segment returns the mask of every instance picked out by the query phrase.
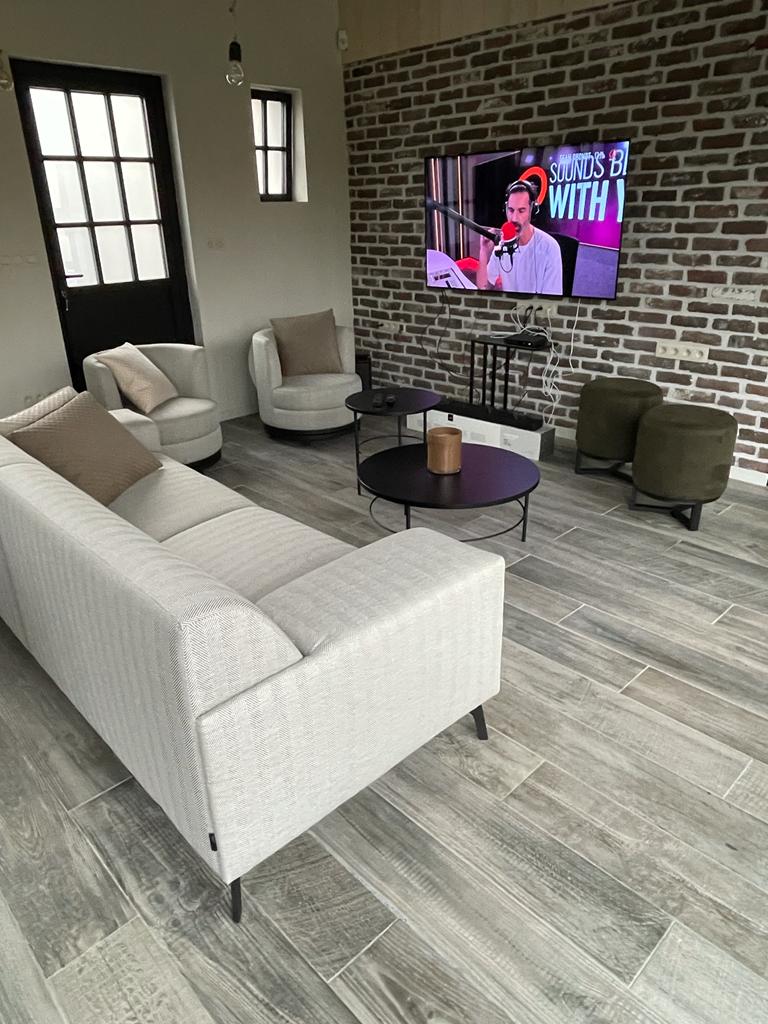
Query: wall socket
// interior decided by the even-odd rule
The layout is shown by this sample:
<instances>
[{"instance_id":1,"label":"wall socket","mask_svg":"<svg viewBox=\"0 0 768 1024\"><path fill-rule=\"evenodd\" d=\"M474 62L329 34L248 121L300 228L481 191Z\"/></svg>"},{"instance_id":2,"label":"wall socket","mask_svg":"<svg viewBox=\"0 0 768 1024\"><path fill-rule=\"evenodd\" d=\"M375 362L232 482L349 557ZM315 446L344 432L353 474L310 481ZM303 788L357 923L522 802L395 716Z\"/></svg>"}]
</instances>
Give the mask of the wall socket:
<instances>
[{"instance_id":1,"label":"wall socket","mask_svg":"<svg viewBox=\"0 0 768 1024\"><path fill-rule=\"evenodd\" d=\"M680 360L690 362L709 362L709 345L680 342L658 341L656 347L656 355L661 358Z\"/></svg>"}]
</instances>

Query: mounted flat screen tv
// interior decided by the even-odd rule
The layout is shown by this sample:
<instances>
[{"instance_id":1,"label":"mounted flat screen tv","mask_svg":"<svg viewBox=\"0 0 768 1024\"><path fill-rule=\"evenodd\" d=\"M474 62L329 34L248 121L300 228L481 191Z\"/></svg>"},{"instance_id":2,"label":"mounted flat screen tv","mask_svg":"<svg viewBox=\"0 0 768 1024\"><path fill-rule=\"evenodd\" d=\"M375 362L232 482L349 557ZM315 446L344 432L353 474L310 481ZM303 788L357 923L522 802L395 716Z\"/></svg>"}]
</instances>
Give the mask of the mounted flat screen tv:
<instances>
[{"instance_id":1,"label":"mounted flat screen tv","mask_svg":"<svg viewBox=\"0 0 768 1024\"><path fill-rule=\"evenodd\" d=\"M426 248L426 280L428 287L479 290L511 294L606 299L616 298L629 150L629 141L523 148L515 151L429 157L425 164Z\"/></svg>"}]
</instances>

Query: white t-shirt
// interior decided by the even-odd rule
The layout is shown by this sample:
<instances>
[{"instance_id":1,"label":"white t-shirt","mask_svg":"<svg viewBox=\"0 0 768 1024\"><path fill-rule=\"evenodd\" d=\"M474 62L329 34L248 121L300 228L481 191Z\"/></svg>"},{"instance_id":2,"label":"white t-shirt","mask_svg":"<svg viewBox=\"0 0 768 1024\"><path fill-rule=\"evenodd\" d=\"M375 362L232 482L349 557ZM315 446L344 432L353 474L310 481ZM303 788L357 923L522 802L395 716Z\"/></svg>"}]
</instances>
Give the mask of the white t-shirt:
<instances>
[{"instance_id":1,"label":"white t-shirt","mask_svg":"<svg viewBox=\"0 0 768 1024\"><path fill-rule=\"evenodd\" d=\"M502 290L507 291L546 295L563 296L562 261L560 247L555 239L542 230L534 227L532 239L525 245L520 245L513 256L491 256L488 262L488 286L493 287L498 277L501 276Z\"/></svg>"}]
</instances>

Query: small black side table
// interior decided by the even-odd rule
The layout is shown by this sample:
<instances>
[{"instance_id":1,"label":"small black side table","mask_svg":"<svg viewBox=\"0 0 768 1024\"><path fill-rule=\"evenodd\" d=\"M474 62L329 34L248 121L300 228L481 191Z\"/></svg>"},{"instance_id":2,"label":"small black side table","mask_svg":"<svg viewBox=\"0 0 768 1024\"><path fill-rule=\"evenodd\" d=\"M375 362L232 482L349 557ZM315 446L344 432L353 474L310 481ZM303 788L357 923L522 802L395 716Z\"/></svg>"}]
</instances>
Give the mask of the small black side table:
<instances>
[{"instance_id":1,"label":"small black side table","mask_svg":"<svg viewBox=\"0 0 768 1024\"><path fill-rule=\"evenodd\" d=\"M359 478L360 454L360 447L373 441L397 436L398 446L403 443L402 426L404 416L421 413L423 417L422 442L426 445L427 412L438 405L442 400L442 396L430 390L405 387L392 387L366 390L353 394L346 399L345 404L354 414L355 460L356 473L358 477L357 490L361 493ZM397 416L397 435L389 434L382 434L360 441L360 418L363 414L390 417ZM395 400L387 404L387 397Z\"/></svg>"}]
</instances>

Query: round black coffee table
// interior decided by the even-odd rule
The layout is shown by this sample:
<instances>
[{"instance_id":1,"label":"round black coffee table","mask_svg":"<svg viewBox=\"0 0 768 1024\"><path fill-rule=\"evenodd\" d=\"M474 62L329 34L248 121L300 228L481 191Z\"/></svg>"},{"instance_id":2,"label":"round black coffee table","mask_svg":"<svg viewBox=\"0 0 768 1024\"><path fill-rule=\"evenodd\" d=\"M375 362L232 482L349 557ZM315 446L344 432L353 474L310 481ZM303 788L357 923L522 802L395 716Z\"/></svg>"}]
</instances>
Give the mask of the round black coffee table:
<instances>
[{"instance_id":1,"label":"round black coffee table","mask_svg":"<svg viewBox=\"0 0 768 1024\"><path fill-rule=\"evenodd\" d=\"M430 390L407 387L390 387L365 390L353 394L345 400L345 404L354 414L355 464L357 473L360 465L360 447L373 441L397 437L398 445L402 445L403 440L402 427L404 416L422 413L422 442L426 443L427 412L441 402L442 396ZM397 434L380 434L360 440L360 418L363 414L390 417L397 417ZM361 493L358 480L358 494Z\"/></svg>"},{"instance_id":2,"label":"round black coffee table","mask_svg":"<svg viewBox=\"0 0 768 1024\"><path fill-rule=\"evenodd\" d=\"M482 540L501 535L522 524L522 541L527 538L529 495L540 483L539 469L534 462L516 453L490 446L466 443L462 447L462 470L454 475L435 475L426 468L426 450L423 444L391 448L371 456L359 464L358 480L374 497L370 506L372 518L379 526L394 533L373 517L373 506L379 498L403 505L407 530L411 525L411 508L466 509L497 505L513 501L519 504L522 514L519 520L511 526L488 536L469 539Z\"/></svg>"}]
</instances>

